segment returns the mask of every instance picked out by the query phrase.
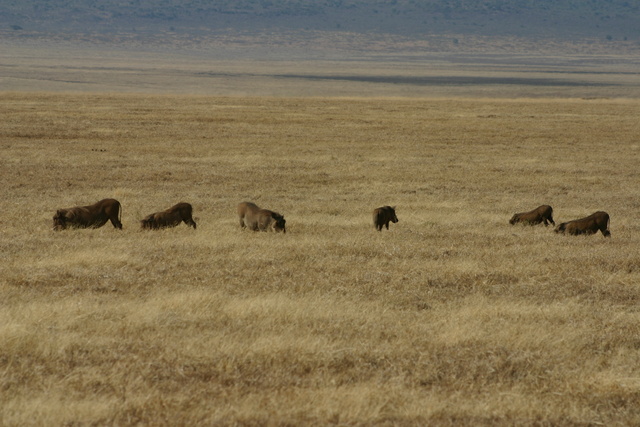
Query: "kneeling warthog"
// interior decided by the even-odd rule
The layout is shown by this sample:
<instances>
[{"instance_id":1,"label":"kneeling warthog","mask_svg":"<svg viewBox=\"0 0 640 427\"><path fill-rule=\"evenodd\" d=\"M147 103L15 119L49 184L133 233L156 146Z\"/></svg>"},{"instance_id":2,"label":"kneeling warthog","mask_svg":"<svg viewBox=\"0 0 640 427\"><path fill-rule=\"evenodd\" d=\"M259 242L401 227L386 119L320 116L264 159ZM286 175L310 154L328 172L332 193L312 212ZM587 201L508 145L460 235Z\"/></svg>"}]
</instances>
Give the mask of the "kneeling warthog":
<instances>
[{"instance_id":1,"label":"kneeling warthog","mask_svg":"<svg viewBox=\"0 0 640 427\"><path fill-rule=\"evenodd\" d=\"M552 216L553 210L551 206L547 205L542 205L531 211L519 213L514 214L510 220L510 224L521 223L531 225L536 225L544 222L544 225L547 227L549 222L555 226L555 223Z\"/></svg>"},{"instance_id":2,"label":"kneeling warthog","mask_svg":"<svg viewBox=\"0 0 640 427\"><path fill-rule=\"evenodd\" d=\"M75 207L57 210L53 218L53 229L57 231L69 228L98 228L103 226L107 221L111 221L112 225L118 229L122 229L122 224L120 220L121 208L121 203L114 199L104 199L92 205Z\"/></svg>"},{"instance_id":3,"label":"kneeling warthog","mask_svg":"<svg viewBox=\"0 0 640 427\"><path fill-rule=\"evenodd\" d=\"M584 218L578 219L560 224L556 227L555 232L560 233L567 233L571 235L594 234L600 231L606 237L610 237L611 233L608 229L609 227L610 217L606 212L598 211Z\"/></svg>"},{"instance_id":4,"label":"kneeling warthog","mask_svg":"<svg viewBox=\"0 0 640 427\"><path fill-rule=\"evenodd\" d=\"M196 229L196 224L192 217L192 204L181 202L163 211L154 213L147 216L141 220L141 227L144 229L158 229L174 227L178 225L182 222Z\"/></svg>"},{"instance_id":5,"label":"kneeling warthog","mask_svg":"<svg viewBox=\"0 0 640 427\"><path fill-rule=\"evenodd\" d=\"M374 209L373 214L373 220L374 226L376 230L381 231L384 225L388 231L389 227L389 222L397 223L398 219L395 212L395 207L388 206L385 206Z\"/></svg>"},{"instance_id":6,"label":"kneeling warthog","mask_svg":"<svg viewBox=\"0 0 640 427\"><path fill-rule=\"evenodd\" d=\"M286 233L286 221L283 215L273 211L259 208L258 206L250 202L243 202L238 205L237 209L240 225L243 228L247 228L254 231L270 231Z\"/></svg>"}]
</instances>

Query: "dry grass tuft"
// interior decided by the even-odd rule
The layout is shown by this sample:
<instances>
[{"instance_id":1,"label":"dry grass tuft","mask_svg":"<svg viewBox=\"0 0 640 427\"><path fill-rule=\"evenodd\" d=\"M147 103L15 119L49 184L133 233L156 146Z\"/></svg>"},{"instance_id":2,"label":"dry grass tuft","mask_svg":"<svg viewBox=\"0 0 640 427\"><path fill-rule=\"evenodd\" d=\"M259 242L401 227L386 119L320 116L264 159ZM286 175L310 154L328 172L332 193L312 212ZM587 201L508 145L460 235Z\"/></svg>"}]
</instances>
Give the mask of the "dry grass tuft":
<instances>
[{"instance_id":1,"label":"dry grass tuft","mask_svg":"<svg viewBox=\"0 0 640 427\"><path fill-rule=\"evenodd\" d=\"M0 101L3 205L0 219L0 425L121 424L264 424L639 425L640 285L637 166L638 102L627 100L579 100L246 98L88 94L82 95L5 93ZM509 226L510 216L543 203L553 205L556 223L605 209L611 216L611 238L556 235L550 227ZM98 230L51 231L55 209L91 203L110 196L122 202L124 231L117 231L109 224ZM287 235L240 231L234 207L246 199L286 215ZM198 230L183 226L155 232L142 232L139 219L181 201L192 203ZM400 222L379 233L372 228L371 210L383 204L396 205Z\"/></svg>"}]
</instances>

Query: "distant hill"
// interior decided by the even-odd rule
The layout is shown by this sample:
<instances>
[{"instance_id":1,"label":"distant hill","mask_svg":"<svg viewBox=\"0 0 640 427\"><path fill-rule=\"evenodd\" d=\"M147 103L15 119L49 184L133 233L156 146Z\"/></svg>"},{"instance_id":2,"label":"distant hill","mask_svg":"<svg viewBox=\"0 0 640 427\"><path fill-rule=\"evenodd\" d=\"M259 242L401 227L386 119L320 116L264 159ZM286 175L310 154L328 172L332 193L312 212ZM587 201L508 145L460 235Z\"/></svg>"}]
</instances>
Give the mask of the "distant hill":
<instances>
[{"instance_id":1,"label":"distant hill","mask_svg":"<svg viewBox=\"0 0 640 427\"><path fill-rule=\"evenodd\" d=\"M387 34L417 39L437 35L447 35L557 39L561 41L598 40L608 42L640 43L640 1L630 0L210 0L0 0L0 34L28 33L50 34L91 33L106 36L117 33L140 34L167 33L193 35L219 34L231 31L238 32L326 31L365 34Z\"/></svg>"}]
</instances>

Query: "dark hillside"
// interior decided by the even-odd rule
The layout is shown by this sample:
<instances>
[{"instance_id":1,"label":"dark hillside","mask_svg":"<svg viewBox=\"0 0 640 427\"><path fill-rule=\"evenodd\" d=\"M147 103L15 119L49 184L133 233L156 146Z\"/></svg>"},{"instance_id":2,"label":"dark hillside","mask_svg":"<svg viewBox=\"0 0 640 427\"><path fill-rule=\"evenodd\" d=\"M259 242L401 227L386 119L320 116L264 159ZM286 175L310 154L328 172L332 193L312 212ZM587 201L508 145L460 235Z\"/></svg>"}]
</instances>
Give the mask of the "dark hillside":
<instances>
[{"instance_id":1,"label":"dark hillside","mask_svg":"<svg viewBox=\"0 0 640 427\"><path fill-rule=\"evenodd\" d=\"M385 33L413 37L419 37L432 34L453 34L487 36L545 37L577 39L588 38L612 41L640 41L640 2L627 0L357 0L215 0L113 0L109 1L87 0L0 0L0 30L34 32L96 32L106 34L117 32L146 32L169 31L180 33L192 33L228 31L303 30L336 31L363 33Z\"/></svg>"}]
</instances>

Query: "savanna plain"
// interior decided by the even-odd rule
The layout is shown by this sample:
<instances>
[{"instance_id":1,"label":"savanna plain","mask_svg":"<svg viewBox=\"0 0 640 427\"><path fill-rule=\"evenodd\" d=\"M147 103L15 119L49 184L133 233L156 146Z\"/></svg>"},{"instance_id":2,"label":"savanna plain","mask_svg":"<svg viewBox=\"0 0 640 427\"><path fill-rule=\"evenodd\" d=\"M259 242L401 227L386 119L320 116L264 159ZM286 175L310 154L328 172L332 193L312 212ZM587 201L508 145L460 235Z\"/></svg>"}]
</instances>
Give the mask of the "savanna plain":
<instances>
[{"instance_id":1,"label":"savanna plain","mask_svg":"<svg viewBox=\"0 0 640 427\"><path fill-rule=\"evenodd\" d=\"M0 100L0 180L3 193L0 228L0 424L5 425L270 425L332 424L345 425L640 425L640 272L639 101L631 99L253 97L92 93L4 92ZM553 205L556 224L605 209L611 216L611 237L559 235L550 226L510 226L510 216L542 204ZM122 232L108 224L99 229L52 231L52 218L57 208L91 204L109 196L122 202ZM244 200L285 214L287 234L241 231L234 209ZM192 203L197 230L184 225L160 231L141 231L138 220L181 201ZM395 205L399 222L380 232L373 230L371 211L381 205Z\"/></svg>"}]
</instances>

